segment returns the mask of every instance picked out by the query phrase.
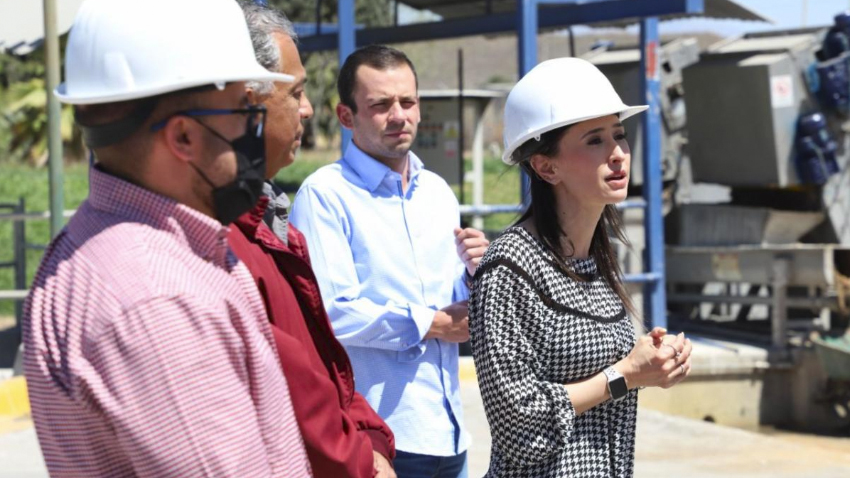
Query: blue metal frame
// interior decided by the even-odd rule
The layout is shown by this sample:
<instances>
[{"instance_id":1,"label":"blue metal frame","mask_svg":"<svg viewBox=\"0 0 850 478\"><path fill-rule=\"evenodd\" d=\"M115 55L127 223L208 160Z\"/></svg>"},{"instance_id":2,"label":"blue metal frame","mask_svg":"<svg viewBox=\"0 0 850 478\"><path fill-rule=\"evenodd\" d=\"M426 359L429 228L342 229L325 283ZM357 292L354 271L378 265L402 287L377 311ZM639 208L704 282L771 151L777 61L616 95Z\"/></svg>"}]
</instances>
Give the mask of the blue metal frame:
<instances>
[{"instance_id":1,"label":"blue metal frame","mask_svg":"<svg viewBox=\"0 0 850 478\"><path fill-rule=\"evenodd\" d=\"M517 8L518 54L519 78L521 78L532 69L538 62L537 55L538 9L539 0L517 0ZM530 180L524 171L520 171L520 196L524 209L530 205Z\"/></svg>"},{"instance_id":2,"label":"blue metal frame","mask_svg":"<svg viewBox=\"0 0 850 478\"><path fill-rule=\"evenodd\" d=\"M663 215L662 211L660 93L658 52L660 47L657 16L679 13L700 13L704 11L704 0L585 0L580 3L576 0L517 0L517 12L443 21L437 29L431 23L357 30L354 21L354 0L339 0L339 33L324 31L319 35L302 37L300 47L303 52L339 49L340 66L358 44L410 42L517 30L519 75L521 77L537 64L537 29L617 20L627 18L640 18L642 82L650 110L643 116L644 204L633 200L628 207L645 207L646 244L644 261L646 272L627 275L625 281L645 283L644 295L645 317L652 326L667 327L666 308ZM343 149L350 139L350 131L343 129ZM522 185L523 201L527 196L527 178ZM545 14L538 17L538 7L545 5Z\"/></svg>"},{"instance_id":3,"label":"blue metal frame","mask_svg":"<svg viewBox=\"0 0 850 478\"><path fill-rule=\"evenodd\" d=\"M656 16L679 13L698 13L702 11L703 0L597 0L586 3L556 2L560 5L547 6L538 19L538 28L551 28L618 20L625 18ZM509 12L482 16L441 21L438 27L432 22L381 28L355 28L356 45L401 43L517 31L517 12ZM305 52L333 50L337 48L337 35L323 27L321 35L304 36L300 39L299 50ZM537 4L549 4L554 2L537 0Z\"/></svg>"},{"instance_id":4,"label":"blue metal frame","mask_svg":"<svg viewBox=\"0 0 850 478\"><path fill-rule=\"evenodd\" d=\"M356 49L355 26L355 11L354 4L355 0L338 0L338 17L339 31L337 36L338 40L337 50L338 49L339 66L341 67L349 55ZM344 154L347 146L351 138L351 132L348 128L341 127L341 153Z\"/></svg>"},{"instance_id":5,"label":"blue metal frame","mask_svg":"<svg viewBox=\"0 0 850 478\"><path fill-rule=\"evenodd\" d=\"M657 17L642 18L640 27L641 69L641 88L645 93L645 101L649 108L648 112L641 117L643 146L643 195L647 204L644 215L645 233L644 268L648 273L656 276L655 280L647 282L644 286L644 309L645 317L650 318L654 327L667 327L665 275L664 236L662 202L661 141L662 129L660 115L660 44Z\"/></svg>"}]
</instances>

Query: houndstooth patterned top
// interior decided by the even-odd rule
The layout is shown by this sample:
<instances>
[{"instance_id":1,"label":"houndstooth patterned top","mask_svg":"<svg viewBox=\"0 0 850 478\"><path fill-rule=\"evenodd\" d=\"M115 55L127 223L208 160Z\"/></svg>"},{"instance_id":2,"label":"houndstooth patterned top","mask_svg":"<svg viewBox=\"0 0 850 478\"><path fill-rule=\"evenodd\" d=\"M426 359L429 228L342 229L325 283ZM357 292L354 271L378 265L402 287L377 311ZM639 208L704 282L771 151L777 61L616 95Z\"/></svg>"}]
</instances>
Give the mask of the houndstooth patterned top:
<instances>
[{"instance_id":1,"label":"houndstooth patterned top","mask_svg":"<svg viewBox=\"0 0 850 478\"><path fill-rule=\"evenodd\" d=\"M555 268L552 254L522 227L513 227L491 244L477 271L469 305L470 331L479 384L492 437L491 461L487 477L571 477L627 477L633 475L637 397L637 390L633 390L620 402L607 401L577 416L564 385L593 375L626 356L635 344L634 329L620 299L597 272L594 259L573 260L569 263L580 275L592 277L586 282L575 281Z\"/></svg>"}]
</instances>

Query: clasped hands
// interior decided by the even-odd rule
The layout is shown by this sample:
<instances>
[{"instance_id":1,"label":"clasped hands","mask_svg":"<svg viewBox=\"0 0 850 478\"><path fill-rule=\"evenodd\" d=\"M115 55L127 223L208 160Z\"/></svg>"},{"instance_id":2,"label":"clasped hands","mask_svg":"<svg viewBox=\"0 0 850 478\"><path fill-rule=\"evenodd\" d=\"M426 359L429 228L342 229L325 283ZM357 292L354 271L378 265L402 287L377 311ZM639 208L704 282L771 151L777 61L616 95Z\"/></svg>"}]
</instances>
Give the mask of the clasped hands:
<instances>
[{"instance_id":1,"label":"clasped hands","mask_svg":"<svg viewBox=\"0 0 850 478\"><path fill-rule=\"evenodd\" d=\"M685 337L684 332L677 335L667 335L666 329L656 327L646 335L639 338L635 346L623 362L623 368L621 372L625 376L629 388L646 387L658 387L666 389L678 384L690 374L692 345L690 340Z\"/></svg>"}]
</instances>

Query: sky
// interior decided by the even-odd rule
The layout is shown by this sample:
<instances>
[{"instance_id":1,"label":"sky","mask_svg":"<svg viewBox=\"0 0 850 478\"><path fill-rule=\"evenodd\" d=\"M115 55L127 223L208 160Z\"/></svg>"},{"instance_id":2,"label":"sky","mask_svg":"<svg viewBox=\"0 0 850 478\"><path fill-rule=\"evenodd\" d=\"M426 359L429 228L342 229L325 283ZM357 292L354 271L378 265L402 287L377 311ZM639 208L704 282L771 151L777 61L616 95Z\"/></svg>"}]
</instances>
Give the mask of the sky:
<instances>
[{"instance_id":1,"label":"sky","mask_svg":"<svg viewBox=\"0 0 850 478\"><path fill-rule=\"evenodd\" d=\"M725 36L733 35L756 31L829 25L833 23L833 17L843 11L850 10L850 0L734 0L746 8L774 21L774 24L759 23L747 21L694 19L664 22L660 24L660 33L676 33L692 31L712 31Z\"/></svg>"},{"instance_id":2,"label":"sky","mask_svg":"<svg viewBox=\"0 0 850 478\"><path fill-rule=\"evenodd\" d=\"M669 21L660 23L661 34L710 31L725 36L730 36L755 31L795 28L806 26L821 26L833 23L833 17L840 12L850 9L850 0L735 0L736 2L757 13L774 21L774 24L760 23L744 21L696 19ZM402 5L400 9L400 23L430 20L434 19L428 15ZM576 32L580 34L581 28L576 28Z\"/></svg>"}]
</instances>

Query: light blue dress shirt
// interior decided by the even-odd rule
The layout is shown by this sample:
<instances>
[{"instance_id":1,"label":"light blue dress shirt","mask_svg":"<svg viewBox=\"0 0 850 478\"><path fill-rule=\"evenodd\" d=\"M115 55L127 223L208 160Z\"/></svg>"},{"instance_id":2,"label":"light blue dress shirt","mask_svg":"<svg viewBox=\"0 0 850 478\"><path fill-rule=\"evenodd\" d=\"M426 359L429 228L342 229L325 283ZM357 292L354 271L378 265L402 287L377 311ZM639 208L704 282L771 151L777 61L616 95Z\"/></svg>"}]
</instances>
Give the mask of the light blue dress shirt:
<instances>
[{"instance_id":1,"label":"light blue dress shirt","mask_svg":"<svg viewBox=\"0 0 850 478\"><path fill-rule=\"evenodd\" d=\"M457 255L453 230L460 224L457 198L442 178L424 169L420 159L409 153L409 189L403 193L401 175L364 153L352 141L342 159L317 171L306 179L295 197L290 220L307 238L311 260L335 333L348 352L354 368L357 389L394 431L397 450L437 456L452 456L467 450L470 438L462 427L463 415L459 390L458 363L458 345L435 339L424 340L437 310L457 301L468 299L468 290L464 280L464 265Z\"/></svg>"}]
</instances>

